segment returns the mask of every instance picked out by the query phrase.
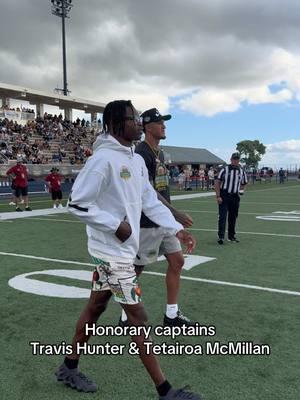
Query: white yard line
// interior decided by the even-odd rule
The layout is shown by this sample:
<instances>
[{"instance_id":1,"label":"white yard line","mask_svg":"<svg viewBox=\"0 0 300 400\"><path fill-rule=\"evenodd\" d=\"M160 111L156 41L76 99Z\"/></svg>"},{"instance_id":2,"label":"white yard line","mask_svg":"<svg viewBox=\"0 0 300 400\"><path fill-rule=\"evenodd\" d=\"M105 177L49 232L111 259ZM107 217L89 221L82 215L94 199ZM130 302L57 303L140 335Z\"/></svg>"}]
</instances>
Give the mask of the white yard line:
<instances>
[{"instance_id":1,"label":"white yard line","mask_svg":"<svg viewBox=\"0 0 300 400\"><path fill-rule=\"evenodd\" d=\"M243 201L242 204L255 204L272 205L287 205L287 206L291 205L295 205L300 206L300 203L288 203L284 202L286 203L272 202L257 202L247 201Z\"/></svg>"},{"instance_id":2,"label":"white yard line","mask_svg":"<svg viewBox=\"0 0 300 400\"><path fill-rule=\"evenodd\" d=\"M278 234L274 233L258 232L248 232L238 231L237 234L244 234L255 235L270 236L285 237L296 238L300 238L300 235L288 234ZM73 223L82 224L82 222L81 221L71 220L48 218L33 218L28 221L41 221L58 222L62 222ZM218 232L217 231L216 229L193 228L189 228L188 230L195 231Z\"/></svg>"},{"instance_id":3,"label":"white yard line","mask_svg":"<svg viewBox=\"0 0 300 400\"><path fill-rule=\"evenodd\" d=\"M196 282L200 282L217 285L236 287L244 288L249 289L269 292L290 295L300 296L300 292L287 290L277 289L259 286L223 281L207 279L192 277L185 276L181 276L181 279ZM44 257L40 257L31 255L20 254L14 253L0 252L0 255L24 258L52 262L65 264L82 265L95 267L93 263L87 263L68 260L54 259ZM155 276L160 276L165 277L165 274L156 272L149 271L145 271L142 273Z\"/></svg>"},{"instance_id":4,"label":"white yard line","mask_svg":"<svg viewBox=\"0 0 300 400\"><path fill-rule=\"evenodd\" d=\"M34 204L43 203L49 203L53 201L49 198L48 200L44 200L32 201L30 199L30 205ZM0 207L5 207L9 206L8 202L6 205L6 203L2 203L1 202ZM16 206L10 206L12 209ZM11 200L10 198L9 200Z\"/></svg>"},{"instance_id":5,"label":"white yard line","mask_svg":"<svg viewBox=\"0 0 300 400\"><path fill-rule=\"evenodd\" d=\"M210 213L217 214L218 212L217 208L215 211L207 210L184 210L186 209L180 211L182 211L192 213ZM262 214L262 211L261 213L255 212L257 213L251 212L239 212L239 216L240 214L249 215L256 215L256 216L260 214Z\"/></svg>"},{"instance_id":6,"label":"white yard line","mask_svg":"<svg viewBox=\"0 0 300 400\"><path fill-rule=\"evenodd\" d=\"M195 198L208 197L216 195L214 191L211 192L201 193L190 194L180 195L175 195L171 196L171 200L182 200ZM280 187L264 189L256 190L249 190L249 192L245 192L248 194L260 192L270 191L277 190L286 190L292 188L300 188L300 184L298 185L296 185L285 187L280 186ZM269 203L267 204L271 204L273 203ZM262 203L260 204L265 204L263 203Z\"/></svg>"},{"instance_id":7,"label":"white yard line","mask_svg":"<svg viewBox=\"0 0 300 400\"><path fill-rule=\"evenodd\" d=\"M258 232L248 232L238 231L237 234L242 234L255 235L270 236L283 237L296 238L300 238L300 235L288 234L278 234L274 233ZM188 228L189 230L194 231L198 231L213 232L217 232L217 230L215 229L194 228L193 228Z\"/></svg>"},{"instance_id":8,"label":"white yard line","mask_svg":"<svg viewBox=\"0 0 300 400\"><path fill-rule=\"evenodd\" d=\"M243 199L241 205L247 204L251 204L268 205L272 205L289 206L291 205L296 206L300 206L300 203L281 203L275 202L277 203L271 202L273 203L261 202L257 201L259 202L243 201ZM199 201L191 200L190 203L197 203L202 204L206 203L211 204L211 201ZM217 202L216 204L216 209L217 207Z\"/></svg>"},{"instance_id":9,"label":"white yard line","mask_svg":"<svg viewBox=\"0 0 300 400\"><path fill-rule=\"evenodd\" d=\"M44 194L48 192L43 191L38 191L36 192L28 192L28 194ZM10 191L11 192L4 193L0 193L0 196L12 196L12 192Z\"/></svg>"},{"instance_id":10,"label":"white yard line","mask_svg":"<svg viewBox=\"0 0 300 400\"><path fill-rule=\"evenodd\" d=\"M58 214L67 213L67 212L66 208L59 209L49 208L47 209L42 209L30 211L16 212L8 212L0 213L0 219L1 221L6 220L10 220L28 218L37 216L48 215Z\"/></svg>"},{"instance_id":11,"label":"white yard line","mask_svg":"<svg viewBox=\"0 0 300 400\"><path fill-rule=\"evenodd\" d=\"M56 222L71 223L84 224L81 221L77 220L64 219L48 218L43 218L35 217L29 220L30 221L45 221Z\"/></svg>"},{"instance_id":12,"label":"white yard line","mask_svg":"<svg viewBox=\"0 0 300 400\"><path fill-rule=\"evenodd\" d=\"M285 191L291 188L293 189L296 188L300 188L300 184L297 185L289 186L284 187L284 185L280 185L280 187L272 188L263 189L257 190L249 190L249 194L253 193L254 192L262 192L266 191L281 190L285 190Z\"/></svg>"}]
</instances>

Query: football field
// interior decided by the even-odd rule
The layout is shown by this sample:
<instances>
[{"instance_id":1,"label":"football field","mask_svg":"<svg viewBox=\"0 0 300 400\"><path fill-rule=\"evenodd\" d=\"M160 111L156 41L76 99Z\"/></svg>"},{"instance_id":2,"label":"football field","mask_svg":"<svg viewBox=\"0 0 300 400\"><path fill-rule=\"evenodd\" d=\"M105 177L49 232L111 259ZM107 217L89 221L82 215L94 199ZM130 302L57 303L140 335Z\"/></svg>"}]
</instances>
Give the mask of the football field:
<instances>
[{"instance_id":1,"label":"football field","mask_svg":"<svg viewBox=\"0 0 300 400\"><path fill-rule=\"evenodd\" d=\"M217 207L215 197L192 197L174 200L173 205L189 213L194 219L192 231L198 242L192 257L188 258L182 274L180 307L187 316L205 326L215 326L216 336L181 336L175 339L152 336L156 343L196 345L204 351L197 355L160 355L160 361L169 381L176 387L190 385L191 389L202 394L206 400L298 400L300 391L299 369L300 312L300 183L295 181L282 184L251 184L242 198L236 233L241 243L226 242L223 246L217 245ZM3 400L76 400L89 398L103 400L157 400L156 392L138 357L126 353L122 355L83 355L80 364L81 370L98 384L99 390L94 394L81 394L56 382L54 372L63 359L63 355L33 355L30 341L51 344L70 343L77 320L87 300L92 262L87 252L85 226L69 214L44 215L25 218L0 220L1 239L0 246L1 324L0 393ZM160 261L147 267L141 279L143 299L152 326L161 325L165 308L166 294L164 279L166 261ZM207 342L222 344L224 352L229 342L268 345L271 354L255 355L207 353ZM98 325L117 325L121 308L112 300ZM92 337L92 344L129 344L129 337L99 337ZM32 199L31 205L34 210L51 207L51 202L45 197ZM7 201L0 200L0 213L12 210ZM190 192L177 192L173 194L186 195Z\"/></svg>"}]
</instances>

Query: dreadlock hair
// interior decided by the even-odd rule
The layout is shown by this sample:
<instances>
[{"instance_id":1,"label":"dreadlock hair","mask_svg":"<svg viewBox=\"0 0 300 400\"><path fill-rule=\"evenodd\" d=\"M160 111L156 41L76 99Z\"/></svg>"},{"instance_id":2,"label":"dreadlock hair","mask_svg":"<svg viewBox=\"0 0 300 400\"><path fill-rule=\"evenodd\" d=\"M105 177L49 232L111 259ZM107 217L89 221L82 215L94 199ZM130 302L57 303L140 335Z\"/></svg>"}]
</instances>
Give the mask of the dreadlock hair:
<instances>
[{"instance_id":1,"label":"dreadlock hair","mask_svg":"<svg viewBox=\"0 0 300 400\"><path fill-rule=\"evenodd\" d=\"M133 110L133 106L130 100L116 100L107 104L103 112L103 132L108 134L111 129L112 133L122 137L124 133L125 128L126 108L129 107Z\"/></svg>"}]
</instances>

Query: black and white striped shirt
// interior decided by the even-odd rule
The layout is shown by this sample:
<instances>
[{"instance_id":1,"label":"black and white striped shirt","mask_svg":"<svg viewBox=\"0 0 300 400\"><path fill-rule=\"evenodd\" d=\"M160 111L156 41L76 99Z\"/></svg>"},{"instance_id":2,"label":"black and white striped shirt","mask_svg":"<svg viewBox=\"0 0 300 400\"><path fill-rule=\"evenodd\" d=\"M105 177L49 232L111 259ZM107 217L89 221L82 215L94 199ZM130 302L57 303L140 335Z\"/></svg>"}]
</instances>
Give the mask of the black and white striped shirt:
<instances>
[{"instance_id":1,"label":"black and white striped shirt","mask_svg":"<svg viewBox=\"0 0 300 400\"><path fill-rule=\"evenodd\" d=\"M240 187L242 185L246 185L248 181L247 176L243 168L240 166L235 167L230 164L224 167L222 167L218 174L218 175L217 179L221 181L220 189L223 191L227 192L229 194L235 194L239 193Z\"/></svg>"}]
</instances>

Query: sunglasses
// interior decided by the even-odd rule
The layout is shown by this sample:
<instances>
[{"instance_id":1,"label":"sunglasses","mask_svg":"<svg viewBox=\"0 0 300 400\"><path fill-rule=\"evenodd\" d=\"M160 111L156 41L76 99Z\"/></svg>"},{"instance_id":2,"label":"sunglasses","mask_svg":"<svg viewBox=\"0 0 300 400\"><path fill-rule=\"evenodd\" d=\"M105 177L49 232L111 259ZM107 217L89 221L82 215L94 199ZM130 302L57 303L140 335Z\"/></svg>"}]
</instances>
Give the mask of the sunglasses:
<instances>
[{"instance_id":1,"label":"sunglasses","mask_svg":"<svg viewBox=\"0 0 300 400\"><path fill-rule=\"evenodd\" d=\"M137 124L142 124L143 120L142 117L138 116L133 116L129 117L125 117L125 121L126 120L134 121Z\"/></svg>"}]
</instances>

